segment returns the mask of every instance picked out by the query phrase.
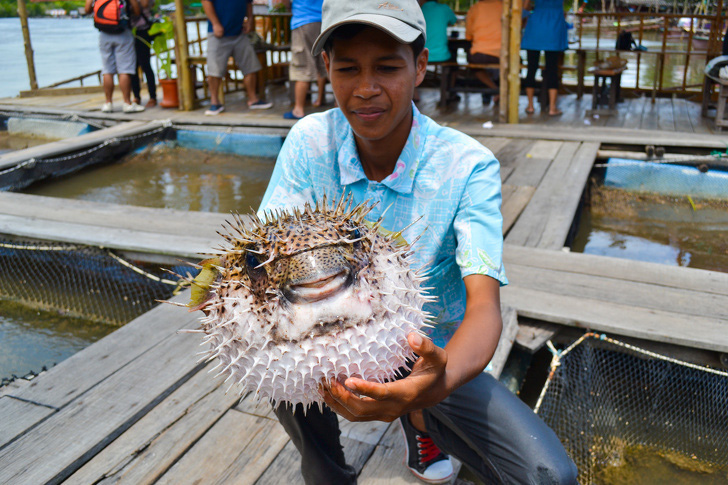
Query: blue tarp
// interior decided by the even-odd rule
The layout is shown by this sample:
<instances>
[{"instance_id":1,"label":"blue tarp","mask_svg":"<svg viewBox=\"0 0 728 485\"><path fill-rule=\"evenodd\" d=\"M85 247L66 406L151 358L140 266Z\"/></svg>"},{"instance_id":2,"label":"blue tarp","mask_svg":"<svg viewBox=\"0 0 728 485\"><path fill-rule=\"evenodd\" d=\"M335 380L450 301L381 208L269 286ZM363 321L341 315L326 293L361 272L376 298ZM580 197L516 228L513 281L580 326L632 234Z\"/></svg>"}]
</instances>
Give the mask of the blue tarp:
<instances>
[{"instance_id":1,"label":"blue tarp","mask_svg":"<svg viewBox=\"0 0 728 485\"><path fill-rule=\"evenodd\" d=\"M710 170L704 174L698 168L690 166L659 163L617 158L610 158L607 162L604 185L631 191L650 192L666 195L685 196L708 198L728 199L728 172L720 170Z\"/></svg>"},{"instance_id":2,"label":"blue tarp","mask_svg":"<svg viewBox=\"0 0 728 485\"><path fill-rule=\"evenodd\" d=\"M276 158L282 146L283 136L243 133L231 133L204 131L178 130L176 140L178 145L182 147L222 152L246 156L265 157Z\"/></svg>"}]
</instances>

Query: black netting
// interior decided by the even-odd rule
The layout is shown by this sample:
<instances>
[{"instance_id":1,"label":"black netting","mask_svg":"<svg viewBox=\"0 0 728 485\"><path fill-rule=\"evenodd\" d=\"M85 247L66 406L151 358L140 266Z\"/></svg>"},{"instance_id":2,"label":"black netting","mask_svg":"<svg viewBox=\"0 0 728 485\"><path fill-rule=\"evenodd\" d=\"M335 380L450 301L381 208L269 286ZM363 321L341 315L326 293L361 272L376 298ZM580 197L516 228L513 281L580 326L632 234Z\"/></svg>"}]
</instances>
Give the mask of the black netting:
<instances>
[{"instance_id":1,"label":"black netting","mask_svg":"<svg viewBox=\"0 0 728 485\"><path fill-rule=\"evenodd\" d=\"M647 355L614 342L589 337L554 360L555 366L546 384L538 412L559 437L579 469L581 484L601 483L597 478L607 467L621 466L626 451L637 446L644 446L654 450L672 452L685 456L689 462L700 463L724 477L728 476L728 373Z\"/></svg>"},{"instance_id":2,"label":"black netting","mask_svg":"<svg viewBox=\"0 0 728 485\"><path fill-rule=\"evenodd\" d=\"M157 305L157 300L170 298L176 288L173 278L155 265L129 265L109 251L101 248L78 245L32 241L21 241L7 237L0 237L0 298L14 300L35 308L54 311L121 326Z\"/></svg>"}]
</instances>

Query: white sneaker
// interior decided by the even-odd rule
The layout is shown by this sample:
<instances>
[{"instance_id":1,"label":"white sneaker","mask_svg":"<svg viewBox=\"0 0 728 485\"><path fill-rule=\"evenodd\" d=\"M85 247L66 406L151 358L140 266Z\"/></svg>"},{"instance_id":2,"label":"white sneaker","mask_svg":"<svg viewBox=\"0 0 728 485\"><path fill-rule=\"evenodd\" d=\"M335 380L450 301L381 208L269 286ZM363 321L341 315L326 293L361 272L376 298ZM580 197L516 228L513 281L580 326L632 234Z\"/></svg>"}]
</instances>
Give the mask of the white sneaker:
<instances>
[{"instance_id":1,"label":"white sneaker","mask_svg":"<svg viewBox=\"0 0 728 485\"><path fill-rule=\"evenodd\" d=\"M113 106L111 102L106 102L108 103L104 103L101 109L102 112L107 113L112 112L113 110Z\"/></svg>"},{"instance_id":2,"label":"white sneaker","mask_svg":"<svg viewBox=\"0 0 728 485\"><path fill-rule=\"evenodd\" d=\"M123 110L124 113L131 113L142 112L146 109L144 107L134 102L132 102L132 103L124 105Z\"/></svg>"}]
</instances>

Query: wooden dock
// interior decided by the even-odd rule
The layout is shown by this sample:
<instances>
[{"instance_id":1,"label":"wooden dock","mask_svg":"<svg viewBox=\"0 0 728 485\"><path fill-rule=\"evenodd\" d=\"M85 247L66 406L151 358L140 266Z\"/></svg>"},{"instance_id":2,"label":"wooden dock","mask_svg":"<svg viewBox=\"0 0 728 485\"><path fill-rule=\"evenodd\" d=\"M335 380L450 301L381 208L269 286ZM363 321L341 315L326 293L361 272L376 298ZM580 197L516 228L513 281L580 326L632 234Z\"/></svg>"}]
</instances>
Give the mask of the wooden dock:
<instances>
[{"instance_id":1,"label":"wooden dock","mask_svg":"<svg viewBox=\"0 0 728 485\"><path fill-rule=\"evenodd\" d=\"M233 483L258 484L301 483L298 454L266 404L254 402L248 395L242 399L206 372L212 365L197 364L200 336L178 333L180 329L196 327L197 315L163 304L30 381L17 381L0 391L0 484L59 483L83 484L96 483ZM519 330L518 317L579 329L585 329L713 353L728 352L728 274L564 252L563 248L592 164L602 143L629 145L662 144L668 147L725 147L727 138L708 134L628 130L619 127L569 128L556 124L485 128L476 114L456 125L491 149L502 163L505 264L511 285L502 290L505 328L492 373L498 374ZM125 252L195 259L218 243L215 232L228 216L65 200L0 192L0 233L101 246ZM402 465L403 447L397 426L384 423L343 423L341 432L347 458L359 472L359 484L420 484ZM217 126L240 125L279 131L288 126L280 120L237 113L231 117L210 119ZM194 114L179 114L174 123L203 125L208 119ZM129 119L120 113L111 120ZM186 293L175 298L185 302Z\"/></svg>"}]
</instances>

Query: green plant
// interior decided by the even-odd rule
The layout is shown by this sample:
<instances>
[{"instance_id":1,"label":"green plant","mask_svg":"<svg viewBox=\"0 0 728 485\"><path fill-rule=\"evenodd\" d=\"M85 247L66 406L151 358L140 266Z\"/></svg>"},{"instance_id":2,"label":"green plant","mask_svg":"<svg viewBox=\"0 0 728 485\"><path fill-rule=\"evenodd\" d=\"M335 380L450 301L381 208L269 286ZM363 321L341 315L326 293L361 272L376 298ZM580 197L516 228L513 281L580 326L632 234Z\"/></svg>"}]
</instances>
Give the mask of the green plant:
<instances>
[{"instance_id":1,"label":"green plant","mask_svg":"<svg viewBox=\"0 0 728 485\"><path fill-rule=\"evenodd\" d=\"M149 33L152 38L152 47L159 61L161 70L165 75L166 79L172 79L172 54L174 50L174 25L171 19L167 16L163 16L150 27Z\"/></svg>"}]
</instances>

